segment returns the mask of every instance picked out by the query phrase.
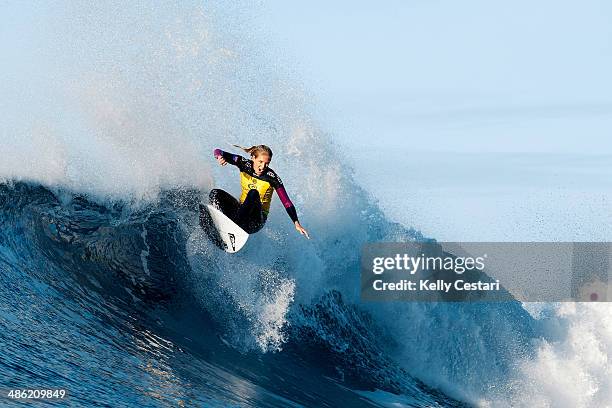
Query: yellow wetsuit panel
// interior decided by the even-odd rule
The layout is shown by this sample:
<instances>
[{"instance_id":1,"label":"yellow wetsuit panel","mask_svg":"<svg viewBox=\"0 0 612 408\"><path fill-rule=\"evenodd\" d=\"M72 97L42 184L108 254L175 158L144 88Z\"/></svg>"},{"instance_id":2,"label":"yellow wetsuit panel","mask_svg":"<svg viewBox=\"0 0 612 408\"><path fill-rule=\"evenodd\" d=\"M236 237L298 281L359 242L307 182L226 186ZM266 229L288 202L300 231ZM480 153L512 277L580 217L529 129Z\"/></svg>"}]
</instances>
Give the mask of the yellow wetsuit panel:
<instances>
[{"instance_id":1,"label":"yellow wetsuit panel","mask_svg":"<svg viewBox=\"0 0 612 408\"><path fill-rule=\"evenodd\" d=\"M244 172L240 172L240 178L241 190L240 203L243 203L250 189L256 189L259 193L262 205L262 209L266 214L269 213L269 209L271 204L272 197L274 189L272 185L267 181L262 180L252 176Z\"/></svg>"}]
</instances>

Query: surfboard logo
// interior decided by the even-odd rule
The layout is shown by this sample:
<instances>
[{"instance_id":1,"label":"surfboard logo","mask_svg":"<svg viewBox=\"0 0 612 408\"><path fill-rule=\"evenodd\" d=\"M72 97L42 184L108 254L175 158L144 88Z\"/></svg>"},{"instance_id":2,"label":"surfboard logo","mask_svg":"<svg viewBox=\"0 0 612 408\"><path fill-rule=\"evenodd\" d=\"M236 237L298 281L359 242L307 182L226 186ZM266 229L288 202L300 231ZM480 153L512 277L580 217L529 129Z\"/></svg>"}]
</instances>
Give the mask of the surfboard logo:
<instances>
[{"instance_id":1,"label":"surfboard logo","mask_svg":"<svg viewBox=\"0 0 612 408\"><path fill-rule=\"evenodd\" d=\"M231 245L232 245L232 250L236 251L235 250L235 240L236 242L235 235L232 233L228 233Z\"/></svg>"}]
</instances>

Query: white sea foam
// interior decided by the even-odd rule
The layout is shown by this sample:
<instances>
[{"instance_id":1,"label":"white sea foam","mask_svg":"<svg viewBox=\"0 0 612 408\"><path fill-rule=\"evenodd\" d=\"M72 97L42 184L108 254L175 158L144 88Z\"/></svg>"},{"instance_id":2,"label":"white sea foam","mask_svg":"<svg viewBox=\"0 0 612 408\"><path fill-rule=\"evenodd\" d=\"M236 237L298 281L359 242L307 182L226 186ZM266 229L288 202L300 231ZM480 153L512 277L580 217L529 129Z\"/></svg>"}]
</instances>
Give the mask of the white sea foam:
<instances>
[{"instance_id":1,"label":"white sea foam","mask_svg":"<svg viewBox=\"0 0 612 408\"><path fill-rule=\"evenodd\" d=\"M514 385L511 390L509 405L531 407L612 407L612 362L610 358L612 351L612 303L563 303L554 309L554 318L565 327L558 339L541 342L538 347L536 359L522 360L520 364L519 376L513 381Z\"/></svg>"}]
</instances>

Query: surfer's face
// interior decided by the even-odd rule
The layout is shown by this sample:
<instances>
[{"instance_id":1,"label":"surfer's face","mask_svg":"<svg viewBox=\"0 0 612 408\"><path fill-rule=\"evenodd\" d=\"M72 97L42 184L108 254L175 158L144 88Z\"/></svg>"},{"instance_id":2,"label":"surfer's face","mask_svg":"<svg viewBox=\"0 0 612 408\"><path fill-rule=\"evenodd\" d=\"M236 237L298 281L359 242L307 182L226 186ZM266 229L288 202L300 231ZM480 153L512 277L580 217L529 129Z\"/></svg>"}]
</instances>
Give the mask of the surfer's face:
<instances>
[{"instance_id":1,"label":"surfer's face","mask_svg":"<svg viewBox=\"0 0 612 408\"><path fill-rule=\"evenodd\" d=\"M268 166L270 162L270 158L268 155L264 154L259 154L261 155L251 157L253 164L254 171L256 175L261 175L263 172Z\"/></svg>"}]
</instances>

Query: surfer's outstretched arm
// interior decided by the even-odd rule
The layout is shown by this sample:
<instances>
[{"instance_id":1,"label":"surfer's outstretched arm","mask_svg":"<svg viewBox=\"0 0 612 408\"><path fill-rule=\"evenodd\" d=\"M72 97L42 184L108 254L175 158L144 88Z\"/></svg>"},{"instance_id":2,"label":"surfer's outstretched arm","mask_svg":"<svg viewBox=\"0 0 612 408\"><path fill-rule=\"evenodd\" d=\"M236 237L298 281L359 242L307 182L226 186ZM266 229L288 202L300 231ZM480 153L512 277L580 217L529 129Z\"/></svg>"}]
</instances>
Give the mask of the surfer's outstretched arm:
<instances>
[{"instance_id":1,"label":"surfer's outstretched arm","mask_svg":"<svg viewBox=\"0 0 612 408\"><path fill-rule=\"evenodd\" d=\"M220 149L215 149L213 153L220 165L224 166L228 163L238 166L241 160L246 160L242 156L229 153L224 151Z\"/></svg>"},{"instance_id":2,"label":"surfer's outstretched arm","mask_svg":"<svg viewBox=\"0 0 612 408\"><path fill-rule=\"evenodd\" d=\"M275 189L282 203L291 219L294 223L296 229L299 233L303 235L308 239L310 239L308 233L305 228L302 227L299 221L296 210L293 204L289 198L283 185L281 181Z\"/></svg>"}]
</instances>

